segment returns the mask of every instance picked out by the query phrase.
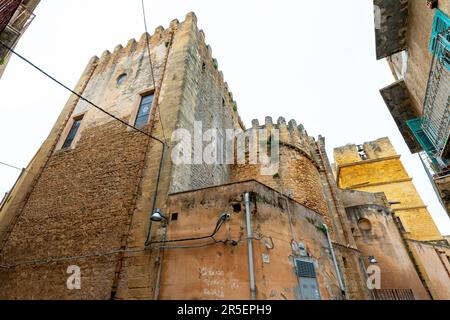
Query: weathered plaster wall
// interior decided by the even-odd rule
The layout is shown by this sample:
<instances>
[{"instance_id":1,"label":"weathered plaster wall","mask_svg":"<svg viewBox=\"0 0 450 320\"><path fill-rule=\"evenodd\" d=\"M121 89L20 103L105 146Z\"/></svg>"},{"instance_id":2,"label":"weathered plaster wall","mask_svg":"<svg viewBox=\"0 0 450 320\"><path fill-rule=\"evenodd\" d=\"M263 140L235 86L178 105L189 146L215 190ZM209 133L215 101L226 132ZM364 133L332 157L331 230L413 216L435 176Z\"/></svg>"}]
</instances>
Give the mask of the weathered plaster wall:
<instances>
[{"instance_id":1,"label":"weathered plaster wall","mask_svg":"<svg viewBox=\"0 0 450 320\"><path fill-rule=\"evenodd\" d=\"M247 156L245 165L232 165L232 181L244 181L250 179L254 179L267 185L284 194L290 192L293 199L323 215L324 221L328 226L335 245L339 267L342 272L347 292L347 299L367 299L369 294L365 285L365 275L361 265L360 256L350 231L344 208L340 202L337 192L337 188L332 178L331 167L327 158L323 138L319 142L318 146L314 139L308 136L302 125L298 125L292 119L287 126L284 119L280 118L276 124L272 124L272 120L269 116L261 127L255 119L252 130L263 129L269 131L273 129L279 129L280 151L279 172L273 175L261 175L261 165L251 165Z\"/></svg>"},{"instance_id":2,"label":"weathered plaster wall","mask_svg":"<svg viewBox=\"0 0 450 320\"><path fill-rule=\"evenodd\" d=\"M170 214L178 213L178 220L169 222L167 229L166 239L176 239L206 235L211 233L221 213L226 212L231 213L231 218L223 227L215 237L217 241L237 241L235 246L229 242L192 249L166 249L163 254L160 293L160 299L250 299L250 292L246 236L245 207L242 201L244 192L250 192L252 201L251 208L251 221L254 237L261 240L253 240L255 275L257 291L257 299L300 299L298 288L299 284L294 271L292 241L303 242L311 259L316 262L316 269L322 299L340 299L340 293L325 235L320 228L323 220L320 215L292 200L288 200L277 192L264 186L257 182L246 182L212 188L170 195ZM182 242L178 245L193 245L201 243L212 243L211 239L207 240ZM263 254L269 255L269 263L263 263ZM237 213L232 204L241 204L241 209ZM289 222L290 211L292 227Z\"/></svg>"},{"instance_id":3,"label":"weathered plaster wall","mask_svg":"<svg viewBox=\"0 0 450 320\"><path fill-rule=\"evenodd\" d=\"M418 267L424 278L432 295L434 300L450 300L450 263L449 259L450 255L450 247L446 246L447 247L433 245L414 241L408 241L408 244L413 255L417 263Z\"/></svg>"},{"instance_id":4,"label":"weathered plaster wall","mask_svg":"<svg viewBox=\"0 0 450 320\"><path fill-rule=\"evenodd\" d=\"M410 258L407 249L404 244L400 233L395 223L394 218L390 212L389 208L386 208L383 203L376 203L380 200L373 197L373 204L369 204L357 205L358 199L363 197L362 193L353 192L352 197L356 197L354 207L349 196L347 196L346 208L352 231L354 237L358 248L363 254L366 268L370 266L369 260L369 256L375 256L381 272L381 289L412 289L416 299L424 300L430 298L420 279ZM371 202L366 198L366 204Z\"/></svg>"}]
</instances>

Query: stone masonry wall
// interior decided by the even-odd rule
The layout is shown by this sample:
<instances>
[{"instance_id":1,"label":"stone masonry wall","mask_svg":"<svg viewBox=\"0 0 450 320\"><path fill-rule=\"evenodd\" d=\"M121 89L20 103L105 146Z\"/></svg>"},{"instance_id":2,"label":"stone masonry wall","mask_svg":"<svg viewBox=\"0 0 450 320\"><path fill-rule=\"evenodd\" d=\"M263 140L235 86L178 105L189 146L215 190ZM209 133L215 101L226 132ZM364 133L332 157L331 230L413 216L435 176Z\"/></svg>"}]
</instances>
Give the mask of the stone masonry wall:
<instances>
[{"instance_id":1,"label":"stone masonry wall","mask_svg":"<svg viewBox=\"0 0 450 320\"><path fill-rule=\"evenodd\" d=\"M18 207L15 213L18 219L10 225L11 232L6 238L0 258L0 264L5 267L0 270L0 297L5 298L23 298L110 299L113 290L115 276L120 270L120 257L117 251L124 248L137 199L144 158L149 141L147 137L121 124L83 102L77 101L70 114L70 119L59 127L59 139L51 149L42 149L36 158L50 157L44 166L22 209ZM139 42L130 39L126 47L117 46L113 53L106 51L95 64L95 69L84 89L83 95L125 121L133 124L142 93L155 89L151 80L145 34ZM178 21L172 23L170 29L157 28L150 40L155 71L155 79L161 78L172 34L177 31ZM73 264L80 266L82 274L82 290L68 291L65 282L68 276L65 272L68 266ZM81 114L85 115L72 147L66 150L60 150L75 117ZM160 127L153 109L150 124L141 130L152 130L153 126ZM118 86L116 79L122 72L127 74L125 82ZM153 166L151 170L152 180L157 175ZM37 284L33 279L41 279ZM153 132L158 136L162 132ZM28 272L32 267L34 272Z\"/></svg>"},{"instance_id":2,"label":"stone masonry wall","mask_svg":"<svg viewBox=\"0 0 450 320\"><path fill-rule=\"evenodd\" d=\"M228 85L224 82L223 75L218 69L217 61L213 58L211 49L205 42L205 34L194 25L191 35L191 42L186 53L186 64L184 89L176 127L187 129L191 136L191 144L192 150L191 159L194 164L182 164L174 166L170 192L177 192L210 186L219 185L229 181L229 169L219 157L217 163L211 164L204 163L202 155L210 141L203 141L203 134L210 129L216 129L220 137L225 138L227 129L235 129L240 128L238 116L235 109L235 103L228 89ZM195 122L201 125L200 131L194 131Z\"/></svg>"},{"instance_id":3,"label":"stone masonry wall","mask_svg":"<svg viewBox=\"0 0 450 320\"><path fill-rule=\"evenodd\" d=\"M236 164L232 165L231 181L242 181L255 179L267 185L284 194L292 191L291 198L312 209L326 216L328 211L322 187L317 163L313 155L313 150L306 140L306 136L302 127L298 127L292 122L290 122L289 129L283 118L279 119L278 124L272 126L272 120L268 117L264 126L255 125L253 129L264 129L268 130L267 136L269 136L271 128L279 130L280 141L279 148L279 166L278 171L271 175L262 174L262 168L261 164L250 164L249 155L247 151L245 164Z\"/></svg>"},{"instance_id":4,"label":"stone masonry wall","mask_svg":"<svg viewBox=\"0 0 450 320\"><path fill-rule=\"evenodd\" d=\"M114 255L104 256L100 258L70 259L64 262L44 265L36 261L67 256L88 256L94 253L104 253L116 250L120 247L120 237L126 224L126 218L133 205L133 195L142 159L142 147L145 137L133 132L129 133L125 132L123 126L113 122L90 130L86 129L77 149L59 152L52 157L39 180L2 252L2 264L19 265L5 271L0 271L0 298L30 298L41 299L54 298L109 299L114 271ZM90 289L69 291L66 287L66 268L71 265L87 266L83 271L82 285ZM92 149L98 151L93 154ZM26 265L29 260L31 266Z\"/></svg>"}]
</instances>

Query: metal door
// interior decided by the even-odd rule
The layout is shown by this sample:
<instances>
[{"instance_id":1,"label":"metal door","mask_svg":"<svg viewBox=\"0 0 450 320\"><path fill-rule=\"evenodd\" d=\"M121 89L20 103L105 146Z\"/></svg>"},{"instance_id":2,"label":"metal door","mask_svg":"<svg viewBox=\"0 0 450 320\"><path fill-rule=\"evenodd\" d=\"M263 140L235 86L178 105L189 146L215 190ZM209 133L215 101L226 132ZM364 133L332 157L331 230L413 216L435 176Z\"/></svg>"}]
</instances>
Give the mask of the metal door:
<instances>
[{"instance_id":1,"label":"metal door","mask_svg":"<svg viewBox=\"0 0 450 320\"><path fill-rule=\"evenodd\" d=\"M300 281L300 292L302 300L321 300L321 298L316 276L314 262L310 261L306 261L298 259L296 261L297 275Z\"/></svg>"},{"instance_id":2,"label":"metal door","mask_svg":"<svg viewBox=\"0 0 450 320\"><path fill-rule=\"evenodd\" d=\"M301 291L300 289L302 301L303 300L321 300L320 294L317 283L316 278L305 278L301 277L300 280Z\"/></svg>"}]
</instances>

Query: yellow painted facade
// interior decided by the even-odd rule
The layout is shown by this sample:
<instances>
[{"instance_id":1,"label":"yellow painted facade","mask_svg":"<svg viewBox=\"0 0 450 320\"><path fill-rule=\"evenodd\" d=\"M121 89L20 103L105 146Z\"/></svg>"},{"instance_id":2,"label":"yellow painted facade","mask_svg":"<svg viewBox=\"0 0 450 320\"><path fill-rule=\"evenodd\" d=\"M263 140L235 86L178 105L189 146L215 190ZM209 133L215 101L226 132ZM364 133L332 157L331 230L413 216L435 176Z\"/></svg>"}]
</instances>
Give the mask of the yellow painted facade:
<instances>
[{"instance_id":1,"label":"yellow painted facade","mask_svg":"<svg viewBox=\"0 0 450 320\"><path fill-rule=\"evenodd\" d=\"M392 206L395 216L399 217L408 237L411 239L423 241L442 240L443 238L415 187L412 181L401 162L400 157L396 152L388 138L382 138L375 141L366 143L360 146L354 145L348 145L334 150L334 154L338 186L343 189L350 189L368 192L384 192Z\"/></svg>"}]
</instances>

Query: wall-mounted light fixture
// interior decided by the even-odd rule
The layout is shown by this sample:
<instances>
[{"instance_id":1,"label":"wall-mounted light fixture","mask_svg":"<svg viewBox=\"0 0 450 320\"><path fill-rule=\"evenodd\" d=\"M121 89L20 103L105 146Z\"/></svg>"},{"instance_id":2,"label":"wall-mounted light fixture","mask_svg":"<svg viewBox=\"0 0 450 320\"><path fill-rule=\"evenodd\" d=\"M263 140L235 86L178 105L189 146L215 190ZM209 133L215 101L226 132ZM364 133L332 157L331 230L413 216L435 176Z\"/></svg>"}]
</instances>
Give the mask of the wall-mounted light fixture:
<instances>
[{"instance_id":1,"label":"wall-mounted light fixture","mask_svg":"<svg viewBox=\"0 0 450 320\"><path fill-rule=\"evenodd\" d=\"M153 213L150 219L152 220L150 221L157 222L165 221L169 220L162 214L160 209L158 208L156 208Z\"/></svg>"},{"instance_id":2,"label":"wall-mounted light fixture","mask_svg":"<svg viewBox=\"0 0 450 320\"><path fill-rule=\"evenodd\" d=\"M377 262L376 258L374 257L376 256L369 256L369 262L372 264L376 264Z\"/></svg>"}]
</instances>

